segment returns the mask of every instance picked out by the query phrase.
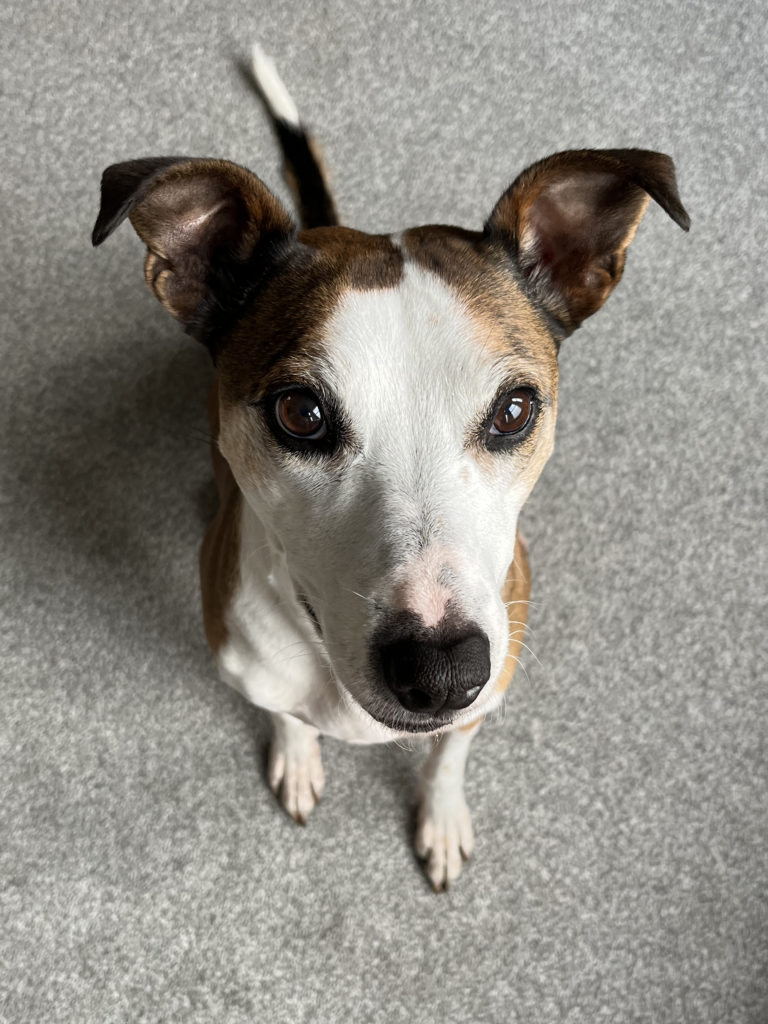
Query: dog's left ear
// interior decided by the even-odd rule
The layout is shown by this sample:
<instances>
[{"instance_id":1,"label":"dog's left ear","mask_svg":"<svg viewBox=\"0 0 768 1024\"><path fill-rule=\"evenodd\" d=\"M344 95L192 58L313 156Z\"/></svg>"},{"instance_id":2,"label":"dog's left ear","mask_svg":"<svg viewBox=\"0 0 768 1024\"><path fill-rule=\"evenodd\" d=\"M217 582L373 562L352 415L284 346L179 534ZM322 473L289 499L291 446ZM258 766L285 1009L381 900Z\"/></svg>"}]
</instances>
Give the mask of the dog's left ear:
<instances>
[{"instance_id":1,"label":"dog's left ear","mask_svg":"<svg viewBox=\"0 0 768 1024\"><path fill-rule=\"evenodd\" d=\"M677 191L673 160L664 154L636 149L568 151L556 154L526 169L500 198L486 225L486 236L501 243L516 261L529 295L563 326L563 337L572 332L587 317L599 309L622 277L626 252L651 197L687 232L690 222Z\"/></svg>"},{"instance_id":2,"label":"dog's left ear","mask_svg":"<svg viewBox=\"0 0 768 1024\"><path fill-rule=\"evenodd\" d=\"M173 157L138 159L106 168L102 178L100 211L92 234L93 245L99 245L128 217L147 248L144 279L164 307L181 322L187 332L208 346L215 357L216 338L225 324L241 309L254 284L275 256L295 235L295 226L285 209L258 177L245 168L227 161Z\"/></svg>"}]
</instances>

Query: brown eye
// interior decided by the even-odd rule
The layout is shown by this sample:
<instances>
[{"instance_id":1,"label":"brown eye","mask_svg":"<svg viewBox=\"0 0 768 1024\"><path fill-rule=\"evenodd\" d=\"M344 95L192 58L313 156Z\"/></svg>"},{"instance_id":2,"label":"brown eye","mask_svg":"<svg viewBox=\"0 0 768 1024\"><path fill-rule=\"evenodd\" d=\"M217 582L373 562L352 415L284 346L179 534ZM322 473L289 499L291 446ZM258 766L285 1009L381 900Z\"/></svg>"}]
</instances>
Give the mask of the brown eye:
<instances>
[{"instance_id":1,"label":"brown eye","mask_svg":"<svg viewBox=\"0 0 768 1024\"><path fill-rule=\"evenodd\" d=\"M313 392L305 390L282 393L278 398L275 405L275 414L279 427L292 437L307 440L319 440L327 434L327 427L320 401Z\"/></svg>"},{"instance_id":2,"label":"brown eye","mask_svg":"<svg viewBox=\"0 0 768 1024\"><path fill-rule=\"evenodd\" d=\"M507 436L519 433L528 425L532 418L534 410L534 400L530 391L526 389L516 389L505 396L497 408L490 429L490 434L497 436Z\"/></svg>"}]
</instances>

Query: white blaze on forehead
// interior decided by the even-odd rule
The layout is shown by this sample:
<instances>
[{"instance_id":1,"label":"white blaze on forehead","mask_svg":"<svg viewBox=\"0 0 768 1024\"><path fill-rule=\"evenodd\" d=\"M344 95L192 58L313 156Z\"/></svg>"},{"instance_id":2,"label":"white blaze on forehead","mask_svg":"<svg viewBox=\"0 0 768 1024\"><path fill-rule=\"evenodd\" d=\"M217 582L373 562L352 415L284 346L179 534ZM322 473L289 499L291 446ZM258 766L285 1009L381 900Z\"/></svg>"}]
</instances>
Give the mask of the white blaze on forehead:
<instances>
[{"instance_id":1,"label":"white blaze on forehead","mask_svg":"<svg viewBox=\"0 0 768 1024\"><path fill-rule=\"evenodd\" d=\"M417 265L406 262L400 284L392 289L352 291L343 296L325 328L325 344L336 388L364 445L379 442L394 455L395 449L407 457L426 450L444 451L449 437L454 445L463 445L466 426L486 404L494 386L493 360L484 354L476 326L458 295L435 275Z\"/></svg>"}]
</instances>

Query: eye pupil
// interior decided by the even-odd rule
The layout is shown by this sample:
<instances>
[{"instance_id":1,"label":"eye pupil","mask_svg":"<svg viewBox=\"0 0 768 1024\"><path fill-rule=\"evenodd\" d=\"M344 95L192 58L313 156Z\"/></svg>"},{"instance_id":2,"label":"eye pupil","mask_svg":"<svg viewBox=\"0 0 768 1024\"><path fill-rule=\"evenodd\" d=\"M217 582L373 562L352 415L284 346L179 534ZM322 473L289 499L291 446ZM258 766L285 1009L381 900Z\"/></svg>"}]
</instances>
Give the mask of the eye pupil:
<instances>
[{"instance_id":1,"label":"eye pupil","mask_svg":"<svg viewBox=\"0 0 768 1024\"><path fill-rule=\"evenodd\" d=\"M511 401L507 407L503 409L497 418L498 422L498 426L502 429L514 429L524 417L524 401L520 398L516 398Z\"/></svg>"},{"instance_id":2,"label":"eye pupil","mask_svg":"<svg viewBox=\"0 0 768 1024\"><path fill-rule=\"evenodd\" d=\"M326 434L325 418L318 397L309 391L296 391L282 394L277 400L275 410L278 423L285 432L294 437L317 440Z\"/></svg>"},{"instance_id":3,"label":"eye pupil","mask_svg":"<svg viewBox=\"0 0 768 1024\"><path fill-rule=\"evenodd\" d=\"M494 417L491 432L497 435L509 435L519 432L527 425L530 420L533 408L533 401L531 395L527 390L519 389L506 396L498 408Z\"/></svg>"}]
</instances>

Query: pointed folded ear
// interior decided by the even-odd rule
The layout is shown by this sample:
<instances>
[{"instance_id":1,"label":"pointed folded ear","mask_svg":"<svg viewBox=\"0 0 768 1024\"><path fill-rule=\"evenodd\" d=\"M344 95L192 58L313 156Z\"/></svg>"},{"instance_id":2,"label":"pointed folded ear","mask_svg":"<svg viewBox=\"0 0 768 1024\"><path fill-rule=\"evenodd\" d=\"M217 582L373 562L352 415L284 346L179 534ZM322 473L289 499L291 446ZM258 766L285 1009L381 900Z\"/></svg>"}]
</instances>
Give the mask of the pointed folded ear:
<instances>
[{"instance_id":1,"label":"pointed folded ear","mask_svg":"<svg viewBox=\"0 0 768 1024\"><path fill-rule=\"evenodd\" d=\"M569 334L600 307L622 277L626 252L651 197L687 232L690 222L678 195L673 162L667 155L640 149L569 151L556 154L526 169L500 198L486 225L486 235L502 244L515 259L530 296L561 324L565 335Z\"/></svg>"},{"instance_id":2,"label":"pointed folded ear","mask_svg":"<svg viewBox=\"0 0 768 1024\"><path fill-rule=\"evenodd\" d=\"M98 246L128 217L147 248L144 273L148 286L164 306L182 323L187 331L212 348L212 332L241 307L260 272L279 247L295 235L295 227L287 212L259 178L243 167L226 161L175 157L163 157L136 160L107 167L102 177L100 210L91 239Z\"/></svg>"}]
</instances>

